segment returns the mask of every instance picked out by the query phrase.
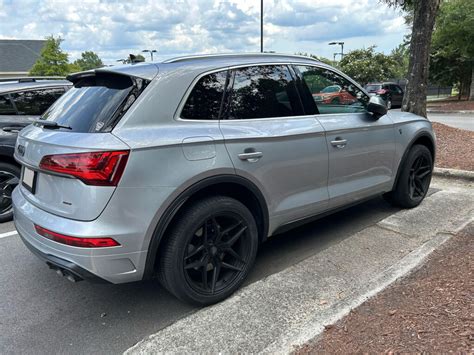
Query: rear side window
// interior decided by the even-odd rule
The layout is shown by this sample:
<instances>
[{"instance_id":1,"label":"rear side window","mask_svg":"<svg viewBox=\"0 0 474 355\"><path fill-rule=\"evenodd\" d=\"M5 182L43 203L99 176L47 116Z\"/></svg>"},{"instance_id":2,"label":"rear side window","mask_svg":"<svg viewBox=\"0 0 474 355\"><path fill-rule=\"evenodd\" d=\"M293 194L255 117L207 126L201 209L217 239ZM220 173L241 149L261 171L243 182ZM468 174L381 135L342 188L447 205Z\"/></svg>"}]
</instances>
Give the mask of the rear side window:
<instances>
[{"instance_id":1,"label":"rear side window","mask_svg":"<svg viewBox=\"0 0 474 355\"><path fill-rule=\"evenodd\" d=\"M304 115L296 88L295 82L291 75L287 66L282 65L280 66L258 66L242 68L234 70L234 79L228 112L228 119L250 119L293 116Z\"/></svg>"},{"instance_id":2,"label":"rear side window","mask_svg":"<svg viewBox=\"0 0 474 355\"><path fill-rule=\"evenodd\" d=\"M370 84L365 87L366 91L371 93L374 92L375 92L381 89L382 87L381 85L371 84Z\"/></svg>"},{"instance_id":3,"label":"rear side window","mask_svg":"<svg viewBox=\"0 0 474 355\"><path fill-rule=\"evenodd\" d=\"M50 88L46 89L42 89L19 92L10 94L10 95L16 106L19 115L36 115L38 116L42 114L65 92L64 88Z\"/></svg>"},{"instance_id":4,"label":"rear side window","mask_svg":"<svg viewBox=\"0 0 474 355\"><path fill-rule=\"evenodd\" d=\"M185 104L181 113L181 118L187 119L210 120L214 120L218 119L225 89L228 71L221 71L223 72L212 73L201 78L194 87Z\"/></svg>"},{"instance_id":5,"label":"rear side window","mask_svg":"<svg viewBox=\"0 0 474 355\"><path fill-rule=\"evenodd\" d=\"M11 102L11 101L7 95L0 95L0 115L16 115L16 111L13 106Z\"/></svg>"},{"instance_id":6,"label":"rear side window","mask_svg":"<svg viewBox=\"0 0 474 355\"><path fill-rule=\"evenodd\" d=\"M106 132L111 130L118 121L133 103L146 86L147 82L142 79L133 78L123 75L98 73L94 76L87 77L80 79L58 100L54 104L40 119L57 122L59 125L69 127L68 131L85 133L90 132Z\"/></svg>"}]
</instances>

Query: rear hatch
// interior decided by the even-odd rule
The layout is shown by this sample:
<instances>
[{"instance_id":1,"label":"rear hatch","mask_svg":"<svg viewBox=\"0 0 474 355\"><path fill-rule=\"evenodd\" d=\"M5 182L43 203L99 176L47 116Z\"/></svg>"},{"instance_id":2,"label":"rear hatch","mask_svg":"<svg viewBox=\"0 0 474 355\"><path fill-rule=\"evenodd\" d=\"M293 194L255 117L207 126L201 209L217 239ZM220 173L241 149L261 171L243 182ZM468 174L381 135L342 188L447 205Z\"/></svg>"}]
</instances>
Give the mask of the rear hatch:
<instances>
[{"instance_id":1,"label":"rear hatch","mask_svg":"<svg viewBox=\"0 0 474 355\"><path fill-rule=\"evenodd\" d=\"M15 157L22 165L22 182L19 187L27 200L36 206L51 213L68 218L87 221L97 218L104 209L114 192L126 165L129 153L129 147L110 132L137 99L150 80L142 78L105 70L79 73L70 78L75 85L48 109L38 121L20 132L15 149Z\"/></svg>"}]
</instances>

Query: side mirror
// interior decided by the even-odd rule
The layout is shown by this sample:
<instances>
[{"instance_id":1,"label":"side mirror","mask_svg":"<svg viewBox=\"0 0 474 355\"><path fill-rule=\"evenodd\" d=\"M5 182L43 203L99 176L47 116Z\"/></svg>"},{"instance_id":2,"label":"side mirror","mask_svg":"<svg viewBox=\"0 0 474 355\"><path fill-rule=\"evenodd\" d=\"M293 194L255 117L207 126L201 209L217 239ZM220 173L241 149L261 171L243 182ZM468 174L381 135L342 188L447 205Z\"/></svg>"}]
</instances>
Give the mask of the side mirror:
<instances>
[{"instance_id":1,"label":"side mirror","mask_svg":"<svg viewBox=\"0 0 474 355\"><path fill-rule=\"evenodd\" d=\"M374 117L374 118L378 119L379 118L387 113L387 108L384 100L378 96L371 96L367 107L368 112L372 113Z\"/></svg>"}]
</instances>

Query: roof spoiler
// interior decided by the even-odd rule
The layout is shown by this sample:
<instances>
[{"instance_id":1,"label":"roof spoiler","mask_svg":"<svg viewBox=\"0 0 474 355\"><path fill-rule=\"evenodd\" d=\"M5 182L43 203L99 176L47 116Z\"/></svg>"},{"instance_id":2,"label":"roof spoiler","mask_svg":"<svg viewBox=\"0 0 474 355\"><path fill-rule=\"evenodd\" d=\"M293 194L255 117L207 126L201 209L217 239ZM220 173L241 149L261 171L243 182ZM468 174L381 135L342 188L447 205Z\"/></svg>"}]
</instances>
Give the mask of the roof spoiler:
<instances>
[{"instance_id":1,"label":"roof spoiler","mask_svg":"<svg viewBox=\"0 0 474 355\"><path fill-rule=\"evenodd\" d=\"M66 77L66 79L74 83L83 78L87 77L94 76L98 73L106 73L129 76L143 79L151 81L158 73L158 67L156 64L146 63L137 63L135 64L129 64L106 67L99 68L95 69L71 74Z\"/></svg>"}]
</instances>

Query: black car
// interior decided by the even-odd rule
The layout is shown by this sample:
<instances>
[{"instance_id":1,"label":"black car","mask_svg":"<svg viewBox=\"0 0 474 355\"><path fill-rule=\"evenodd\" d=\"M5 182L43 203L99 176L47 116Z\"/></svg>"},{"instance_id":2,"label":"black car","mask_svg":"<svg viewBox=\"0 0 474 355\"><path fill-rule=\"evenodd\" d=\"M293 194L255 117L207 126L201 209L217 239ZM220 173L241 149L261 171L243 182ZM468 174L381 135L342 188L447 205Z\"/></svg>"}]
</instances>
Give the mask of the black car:
<instances>
[{"instance_id":1,"label":"black car","mask_svg":"<svg viewBox=\"0 0 474 355\"><path fill-rule=\"evenodd\" d=\"M395 83L387 82L381 83L370 83L365 86L366 91L371 95L376 95L380 97L385 100L388 109L395 107L401 107L404 93L401 87Z\"/></svg>"},{"instance_id":2,"label":"black car","mask_svg":"<svg viewBox=\"0 0 474 355\"><path fill-rule=\"evenodd\" d=\"M0 222L11 220L13 213L11 203L11 194L14 188L19 183L20 171L19 164L14 160L13 156L15 144L18 132L23 128L30 124L42 114L64 93L73 85L68 80L48 80L36 78L27 78L13 79L8 79L3 79L0 83Z\"/></svg>"}]
</instances>

